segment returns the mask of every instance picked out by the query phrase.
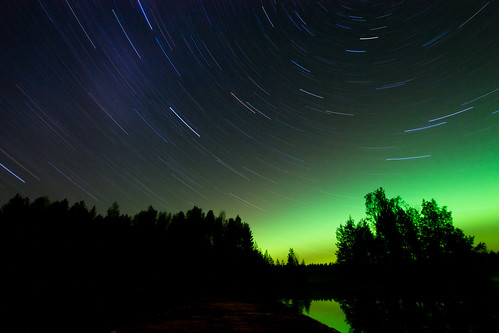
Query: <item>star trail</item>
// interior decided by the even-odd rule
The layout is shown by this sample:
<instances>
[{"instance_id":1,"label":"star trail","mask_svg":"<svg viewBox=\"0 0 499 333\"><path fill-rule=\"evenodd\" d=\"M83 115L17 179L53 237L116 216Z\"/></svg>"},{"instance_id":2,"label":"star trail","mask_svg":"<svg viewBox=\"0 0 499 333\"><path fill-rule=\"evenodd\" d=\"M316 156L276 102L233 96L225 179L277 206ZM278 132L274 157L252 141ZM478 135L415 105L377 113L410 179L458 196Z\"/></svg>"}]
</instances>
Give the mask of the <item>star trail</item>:
<instances>
[{"instance_id":1,"label":"star trail","mask_svg":"<svg viewBox=\"0 0 499 333\"><path fill-rule=\"evenodd\" d=\"M150 206L170 213L197 207L239 216L252 227L257 244L277 258L283 258L291 246L307 262L333 261L334 230L351 215L355 220L364 217L363 196L382 185L390 197L399 195L413 206L432 198L452 211L455 224L498 251L499 247L499 37L499 9L497 1L464 1L434 0L385 2L363 1L282 1L142 0L120 1L32 1L4 1L0 10L0 197L3 203L17 193L31 197L48 196L52 201L66 198L72 202L83 200L103 213L116 200L124 213L133 214Z\"/></svg>"}]
</instances>

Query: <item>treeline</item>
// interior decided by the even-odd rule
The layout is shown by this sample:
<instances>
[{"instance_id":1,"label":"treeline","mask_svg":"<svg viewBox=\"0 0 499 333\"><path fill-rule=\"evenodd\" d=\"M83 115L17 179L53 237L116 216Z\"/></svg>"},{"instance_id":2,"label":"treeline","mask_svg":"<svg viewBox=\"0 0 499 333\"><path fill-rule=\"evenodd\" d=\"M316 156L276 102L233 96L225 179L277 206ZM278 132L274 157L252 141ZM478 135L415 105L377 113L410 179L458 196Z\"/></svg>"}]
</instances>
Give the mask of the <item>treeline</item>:
<instances>
[{"instance_id":1,"label":"treeline","mask_svg":"<svg viewBox=\"0 0 499 333\"><path fill-rule=\"evenodd\" d=\"M450 211L433 201L423 201L421 209L409 207L399 197L388 199L381 188L366 195L366 218L356 222L350 219L336 230L337 263L306 266L292 248L284 260L275 262L268 252L263 253L256 245L250 227L238 216L231 218L195 207L186 212L170 213L160 212L151 207L132 216L120 212L119 206L115 202L103 216L80 201L70 206L67 200L50 202L45 196L34 200L17 195L0 208L0 260L2 268L0 311L11 323L22 323L22 327L15 327L16 332L29 332L48 326L52 331L67 330L68 324L73 331L108 331L117 324L155 313L173 303L196 297L231 297L273 300L285 298L306 299L336 298L343 299L352 295L383 295L402 292L417 295L447 289L451 295L459 285L489 283L492 275L499 276L499 255L488 251L483 243L475 245L473 237L454 227Z\"/></svg>"},{"instance_id":2,"label":"treeline","mask_svg":"<svg viewBox=\"0 0 499 333\"><path fill-rule=\"evenodd\" d=\"M270 295L275 283L272 259L268 253L262 254L255 244L250 227L238 217L228 219L223 212L216 216L211 210L206 213L196 206L187 212L170 213L159 212L151 207L132 216L120 213L118 204L113 204L104 215L97 214L95 208L88 209L83 201L70 206L67 200L51 202L45 196L32 201L27 198L16 195L0 209L0 252L3 274L1 305L0 311L30 330L29 322L36 326L45 323L78 323L77 327L107 328L115 323L144 314L150 314L171 302L181 301L191 297L210 296L252 297Z\"/></svg>"},{"instance_id":3,"label":"treeline","mask_svg":"<svg viewBox=\"0 0 499 333\"><path fill-rule=\"evenodd\" d=\"M388 198L383 189L378 189L365 195L366 217L357 222L350 218L336 230L337 259L333 275L340 279L339 284L344 285L348 293L358 292L366 294L399 293L428 294L446 291L452 293L464 286L491 284L499 275L499 257L496 253L488 251L485 243L475 244L473 236L467 235L459 228L454 226L451 212L445 206L441 207L433 199L429 201L423 200L420 208L410 207L400 197Z\"/></svg>"},{"instance_id":4,"label":"treeline","mask_svg":"<svg viewBox=\"0 0 499 333\"><path fill-rule=\"evenodd\" d=\"M366 218L362 219L357 223L350 217L344 225L340 225L336 232L337 242L337 262L352 264L395 264L418 263L436 263L452 261L461 261L476 257L487 252L486 244L482 242L474 246L474 236L465 235L462 230L454 226L451 212L444 206L440 208L434 199L430 201L423 200L420 209L409 206L399 197L388 199L382 187L365 196L366 208Z\"/></svg>"},{"instance_id":5,"label":"treeline","mask_svg":"<svg viewBox=\"0 0 499 333\"><path fill-rule=\"evenodd\" d=\"M454 225L451 212L444 206L439 206L435 200L423 200L420 207L411 207L399 197L388 198L383 189L379 188L365 196L366 217L357 222L350 218L336 230L337 261L333 264L308 265L306 269L307 275L307 298L294 299L292 305L307 310L311 299L333 299L340 304L352 332L496 332L499 325L499 254L489 251L484 243L475 244L474 237L466 234Z\"/></svg>"}]
</instances>

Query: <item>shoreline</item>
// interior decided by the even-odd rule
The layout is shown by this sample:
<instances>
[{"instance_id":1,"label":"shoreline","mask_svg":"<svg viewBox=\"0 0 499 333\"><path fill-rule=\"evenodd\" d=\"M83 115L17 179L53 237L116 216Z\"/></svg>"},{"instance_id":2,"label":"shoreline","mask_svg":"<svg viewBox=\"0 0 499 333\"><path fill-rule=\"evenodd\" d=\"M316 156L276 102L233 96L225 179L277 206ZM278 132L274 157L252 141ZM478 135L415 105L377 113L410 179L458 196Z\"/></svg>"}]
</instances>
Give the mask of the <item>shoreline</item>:
<instances>
[{"instance_id":1,"label":"shoreline","mask_svg":"<svg viewBox=\"0 0 499 333\"><path fill-rule=\"evenodd\" d=\"M110 332L117 333L133 333L166 332L182 333L187 332L280 332L337 333L338 331L308 316L296 312L282 304L267 304L239 301L217 300L209 300L182 304L165 311L150 321L132 324Z\"/></svg>"}]
</instances>

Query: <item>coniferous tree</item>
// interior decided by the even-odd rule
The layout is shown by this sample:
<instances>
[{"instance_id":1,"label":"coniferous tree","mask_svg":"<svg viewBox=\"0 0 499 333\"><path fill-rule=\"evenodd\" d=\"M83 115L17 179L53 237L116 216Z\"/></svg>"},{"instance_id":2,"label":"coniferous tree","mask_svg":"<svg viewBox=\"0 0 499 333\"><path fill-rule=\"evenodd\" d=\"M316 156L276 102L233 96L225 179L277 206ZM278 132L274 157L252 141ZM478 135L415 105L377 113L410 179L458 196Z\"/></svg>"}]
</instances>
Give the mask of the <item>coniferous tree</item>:
<instances>
[{"instance_id":1,"label":"coniferous tree","mask_svg":"<svg viewBox=\"0 0 499 333\"><path fill-rule=\"evenodd\" d=\"M287 266L291 267L295 267L299 265L299 261L297 256L293 248L290 248L288 253L287 260Z\"/></svg>"}]
</instances>

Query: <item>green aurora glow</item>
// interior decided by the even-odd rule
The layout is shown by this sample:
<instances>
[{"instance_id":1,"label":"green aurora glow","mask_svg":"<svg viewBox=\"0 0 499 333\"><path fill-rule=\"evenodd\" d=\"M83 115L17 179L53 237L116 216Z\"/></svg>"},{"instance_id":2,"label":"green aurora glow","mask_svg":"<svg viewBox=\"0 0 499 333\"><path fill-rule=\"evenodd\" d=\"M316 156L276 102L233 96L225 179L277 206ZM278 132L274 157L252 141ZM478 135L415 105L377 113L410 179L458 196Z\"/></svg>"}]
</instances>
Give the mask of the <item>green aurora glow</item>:
<instances>
[{"instance_id":1,"label":"green aurora glow","mask_svg":"<svg viewBox=\"0 0 499 333\"><path fill-rule=\"evenodd\" d=\"M490 250L499 250L499 46L497 30L499 1L420 0L416 1L199 1L195 0L159 1L82 1L38 1L34 2L6 1L0 12L0 164L0 202L4 202L18 193L31 198L47 196L52 200L84 201L102 213L116 200L124 213L135 214L151 205L157 210L175 213L197 206L206 211L226 211L228 218L238 215L250 225L259 248L282 260L291 246L306 263L334 261L335 229L351 215L356 221L364 217L364 195L382 186L389 197L400 196L411 206L433 198L452 212L455 226L485 242Z\"/></svg>"}]
</instances>

